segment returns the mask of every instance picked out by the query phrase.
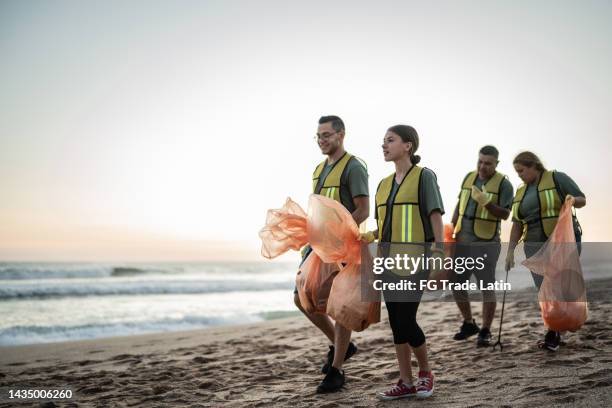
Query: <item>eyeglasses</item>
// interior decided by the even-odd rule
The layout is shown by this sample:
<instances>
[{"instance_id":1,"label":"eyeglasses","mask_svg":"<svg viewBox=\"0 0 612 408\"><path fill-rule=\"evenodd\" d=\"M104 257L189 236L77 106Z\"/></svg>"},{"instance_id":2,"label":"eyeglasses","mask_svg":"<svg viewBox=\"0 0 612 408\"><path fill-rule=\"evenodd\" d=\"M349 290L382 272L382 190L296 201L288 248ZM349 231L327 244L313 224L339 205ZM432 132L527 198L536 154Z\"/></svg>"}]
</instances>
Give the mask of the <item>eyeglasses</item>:
<instances>
[{"instance_id":1,"label":"eyeglasses","mask_svg":"<svg viewBox=\"0 0 612 408\"><path fill-rule=\"evenodd\" d=\"M339 132L337 131L333 131L335 132L328 133L324 133L320 135L318 134L315 135L314 138L315 141L322 140L329 140L330 137Z\"/></svg>"}]
</instances>

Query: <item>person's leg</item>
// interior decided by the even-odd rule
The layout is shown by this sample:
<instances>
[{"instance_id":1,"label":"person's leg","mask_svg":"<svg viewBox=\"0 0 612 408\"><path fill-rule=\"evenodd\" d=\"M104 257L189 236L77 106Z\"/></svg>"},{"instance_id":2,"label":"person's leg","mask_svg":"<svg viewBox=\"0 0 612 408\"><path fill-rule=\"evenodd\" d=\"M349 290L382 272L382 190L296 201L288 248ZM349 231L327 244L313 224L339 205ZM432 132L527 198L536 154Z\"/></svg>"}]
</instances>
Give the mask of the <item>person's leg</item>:
<instances>
[{"instance_id":1,"label":"person's leg","mask_svg":"<svg viewBox=\"0 0 612 408\"><path fill-rule=\"evenodd\" d=\"M481 284L485 286L494 283L496 279L495 275L497 263L501 252L501 245L498 241L484 244L481 252L484 258L484 269L481 271L476 270L475 272L476 278L482 282ZM483 317L482 329L490 330L496 309L496 294L494 290L487 290L482 291L483 301L482 309Z\"/></svg>"},{"instance_id":2,"label":"person's leg","mask_svg":"<svg viewBox=\"0 0 612 408\"><path fill-rule=\"evenodd\" d=\"M541 247L545 243L541 242L524 242L524 251L526 258L529 258L535 254ZM539 292L540 287L543 282L543 276L530 271L535 285Z\"/></svg>"},{"instance_id":3,"label":"person's leg","mask_svg":"<svg viewBox=\"0 0 612 408\"><path fill-rule=\"evenodd\" d=\"M479 329L474 320L471 312L471 308L468 291L464 290L453 290L453 296L463 319L459 332L456 333L453 338L456 340L464 340L473 335L478 333ZM456 270L453 274L453 282L462 284L469 281L472 273L471 269L465 268L460 274ZM456 244L455 259L465 258L471 256L470 247L468 243L463 244Z\"/></svg>"},{"instance_id":4,"label":"person's leg","mask_svg":"<svg viewBox=\"0 0 612 408\"><path fill-rule=\"evenodd\" d=\"M495 313L496 309L496 300L495 295L496 294L492 293L493 298L490 300L485 299L483 302L483 319L482 328L486 328L490 330ZM491 296L491 294L486 294L488 295L483 295L485 298Z\"/></svg>"},{"instance_id":5,"label":"person's leg","mask_svg":"<svg viewBox=\"0 0 612 408\"><path fill-rule=\"evenodd\" d=\"M458 307L465 322L472 322L473 319L467 290L453 290L453 296ZM455 283L460 283L469 282L472 271L467 269L459 273L455 271L453 275L453 279ZM470 256L469 244L457 244L455 251L455 258L464 258Z\"/></svg>"},{"instance_id":6,"label":"person's leg","mask_svg":"<svg viewBox=\"0 0 612 408\"><path fill-rule=\"evenodd\" d=\"M389 400L414 396L418 396L418 388L413 383L413 377L411 363L411 350L410 341L415 342L415 336L419 335L423 337L420 341L424 344L424 336L422 332L416 323L415 317L418 306L418 302L386 302L389 320L393 334L393 338L400 372L400 378L397 384L386 391L378 394L379 398L385 400ZM414 330L418 331L418 333L412 331ZM429 396L424 394L420 396Z\"/></svg>"},{"instance_id":7,"label":"person's leg","mask_svg":"<svg viewBox=\"0 0 612 408\"><path fill-rule=\"evenodd\" d=\"M434 377L429 366L427 346L425 336L417 322L416 317L419 303L410 303L405 318L405 322L407 327L408 339L408 343L418 362L419 367L418 380L416 386L416 397L428 397L432 395L434 388Z\"/></svg>"},{"instance_id":8,"label":"person's leg","mask_svg":"<svg viewBox=\"0 0 612 408\"><path fill-rule=\"evenodd\" d=\"M426 341L421 346L417 347L411 347L414 353L418 363L419 367L419 371L427 372L431 371L428 361L427 348Z\"/></svg>"},{"instance_id":9,"label":"person's leg","mask_svg":"<svg viewBox=\"0 0 612 408\"><path fill-rule=\"evenodd\" d=\"M294 303L303 314L320 330L325 334L333 345L335 341L335 331L334 326L331 320L327 315L316 313L308 313L302 306L297 292L294 296ZM349 333L349 341L350 339L350 331Z\"/></svg>"},{"instance_id":10,"label":"person's leg","mask_svg":"<svg viewBox=\"0 0 612 408\"><path fill-rule=\"evenodd\" d=\"M334 335L335 333L335 339L334 346L335 344L334 358L332 366L340 369L345 361L346 354L349 346L352 331L346 328L337 322L336 321Z\"/></svg>"},{"instance_id":11,"label":"person's leg","mask_svg":"<svg viewBox=\"0 0 612 408\"><path fill-rule=\"evenodd\" d=\"M413 384L413 377L411 365L411 351L410 347L408 343L402 344L395 344L395 349L400 371L400 378L404 384Z\"/></svg>"},{"instance_id":12,"label":"person's leg","mask_svg":"<svg viewBox=\"0 0 612 408\"><path fill-rule=\"evenodd\" d=\"M404 303L403 318L404 326L406 330L406 337L407 341L415 355L419 366L419 371L425 371L429 373L430 369L427 356L427 349L425 336L416 319L417 314L420 303L418 302L412 302L408 303Z\"/></svg>"},{"instance_id":13,"label":"person's leg","mask_svg":"<svg viewBox=\"0 0 612 408\"><path fill-rule=\"evenodd\" d=\"M464 321L467 322L473 322L473 317L471 311L471 307L468 296L468 292L464 290L453 290L453 296Z\"/></svg>"},{"instance_id":14,"label":"person's leg","mask_svg":"<svg viewBox=\"0 0 612 408\"><path fill-rule=\"evenodd\" d=\"M386 302L387 309L389 317L389 321L393 333L393 337L400 373L400 378L404 383L408 384L412 383L413 379L411 365L411 351L408 342L409 337L408 332L408 328L404 320L410 312L410 308L411 303L405 302Z\"/></svg>"},{"instance_id":15,"label":"person's leg","mask_svg":"<svg viewBox=\"0 0 612 408\"><path fill-rule=\"evenodd\" d=\"M544 340L538 342L538 347L552 351L557 351L559 347L560 339L560 333L549 329L548 330L544 337ZM528 258L532 256L540 249L544 242L526 242L524 248L525 256ZM535 285L539 291L543 282L544 278L543 276L530 271Z\"/></svg>"}]
</instances>

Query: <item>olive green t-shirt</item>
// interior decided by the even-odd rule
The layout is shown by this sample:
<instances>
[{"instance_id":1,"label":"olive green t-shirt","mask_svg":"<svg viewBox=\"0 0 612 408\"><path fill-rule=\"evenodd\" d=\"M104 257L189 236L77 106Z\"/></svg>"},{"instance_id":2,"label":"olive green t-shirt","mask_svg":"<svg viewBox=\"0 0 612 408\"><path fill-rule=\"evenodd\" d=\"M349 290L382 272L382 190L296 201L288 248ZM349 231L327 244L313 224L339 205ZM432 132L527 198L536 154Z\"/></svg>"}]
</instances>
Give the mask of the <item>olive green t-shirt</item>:
<instances>
[{"instance_id":1,"label":"olive green t-shirt","mask_svg":"<svg viewBox=\"0 0 612 408\"><path fill-rule=\"evenodd\" d=\"M543 242L547 240L541 226L541 221L537 221L540 217L540 212L537 183L527 185L523 199L519 208L520 213L524 218L524 222L528 223L527 233L525 239L526 242ZM561 194L561 201L563 202L567 194L577 197L586 197L576 183L565 173L555 171L554 178ZM517 219L513 215L513 221L518 222L522 222ZM574 224L575 231L578 227Z\"/></svg>"},{"instance_id":2,"label":"olive green t-shirt","mask_svg":"<svg viewBox=\"0 0 612 408\"><path fill-rule=\"evenodd\" d=\"M426 238L433 238L433 231L429 217L433 211L438 210L443 216L444 212L442 199L436 177L435 173L431 170L427 168L423 168L421 175L421 183L419 193L419 205L427 216L422 220ZM391 242L391 223L389 219L385 225L381 237L381 242ZM399 189L399 185L396 181L394 176L391 191L387 203L388 206L392 205ZM377 211L374 216L378 218ZM391 214L392 212L386 213Z\"/></svg>"},{"instance_id":3,"label":"olive green t-shirt","mask_svg":"<svg viewBox=\"0 0 612 408\"><path fill-rule=\"evenodd\" d=\"M496 203L501 207L507 209L511 208L514 195L514 191L512 185L508 179L504 178L501 183L499 194L499 203ZM456 239L460 242L469 242L482 241L482 239L478 238L474 233L473 227L474 221L463 216L463 218L460 231ZM471 197L468 201L465 212L466 215L472 216L475 212L477 204ZM485 185L488 180L482 180L477 176L474 185L482 190L482 186ZM495 235L490 241L500 241L500 232L499 229ZM461 191L459 197L461 196Z\"/></svg>"},{"instance_id":4,"label":"olive green t-shirt","mask_svg":"<svg viewBox=\"0 0 612 408\"><path fill-rule=\"evenodd\" d=\"M340 191L340 196L341 202L347 209L350 213L354 212L356 208L353 202L353 197L365 196L369 196L368 179L367 167L364 162L356 157L352 157L347 164L345 169L341 177L340 182L341 186ZM321 186L333 167L334 166L326 163L319 177L319 184Z\"/></svg>"}]
</instances>

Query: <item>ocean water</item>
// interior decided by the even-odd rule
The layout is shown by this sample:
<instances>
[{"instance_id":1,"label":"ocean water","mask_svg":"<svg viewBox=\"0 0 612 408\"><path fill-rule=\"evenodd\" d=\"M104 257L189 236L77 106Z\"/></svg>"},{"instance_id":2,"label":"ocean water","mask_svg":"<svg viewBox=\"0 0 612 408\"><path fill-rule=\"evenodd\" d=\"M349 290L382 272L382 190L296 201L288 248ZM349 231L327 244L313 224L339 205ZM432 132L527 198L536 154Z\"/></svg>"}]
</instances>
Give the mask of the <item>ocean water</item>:
<instances>
[{"instance_id":1,"label":"ocean water","mask_svg":"<svg viewBox=\"0 0 612 408\"><path fill-rule=\"evenodd\" d=\"M293 292L296 270L296 263L167 263L145 264L55 263L0 263L0 346L52 342L194 329L254 322L299 314L293 302ZM581 260L584 277L589 288L591 280L612 277L612 245L608 243L584 243ZM516 266L507 277L514 290L533 288L533 281L528 270L519 264L524 258L522 247L516 250ZM426 293L422 301L452 301L450 294L441 291ZM497 264L496 279L505 279L502 254ZM537 302L537 292L532 298Z\"/></svg>"},{"instance_id":2,"label":"ocean water","mask_svg":"<svg viewBox=\"0 0 612 408\"><path fill-rule=\"evenodd\" d=\"M247 323L298 314L293 303L293 292L296 265L279 263L186 263L142 264L58 263L0 263L0 346L51 342L204 328L214 326Z\"/></svg>"}]
</instances>

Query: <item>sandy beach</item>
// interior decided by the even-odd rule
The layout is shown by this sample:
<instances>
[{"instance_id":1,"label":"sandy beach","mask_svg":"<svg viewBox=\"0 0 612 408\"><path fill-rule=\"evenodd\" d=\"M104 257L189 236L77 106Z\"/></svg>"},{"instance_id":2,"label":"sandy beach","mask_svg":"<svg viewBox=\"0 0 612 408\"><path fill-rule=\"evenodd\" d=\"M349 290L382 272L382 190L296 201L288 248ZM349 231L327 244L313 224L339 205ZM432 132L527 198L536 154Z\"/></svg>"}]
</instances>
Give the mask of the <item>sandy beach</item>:
<instances>
[{"instance_id":1,"label":"sandy beach","mask_svg":"<svg viewBox=\"0 0 612 408\"><path fill-rule=\"evenodd\" d=\"M460 322L456 305L446 302L423 302L419 310L419 320L427 336L432 367L437 379L435 394L428 400L379 402L374 394L395 382L398 376L391 334L384 309L381 322L353 336L360 351L345 364L347 383L341 392L318 396L314 390L322 377L320 370L328 346L323 336L302 317L293 317L247 325L222 327L204 330L0 348L0 388L70 388L75 394L72 400L49 403L2 401L0 406L97 406L104 407L161 406L219 407L267 406L320 407L385 405L390 407L417 404L433 407L496 406L610 406L612 402L612 331L610 326L612 278L589 283L589 319L580 331L563 336L564 344L558 354L540 350L535 345L545 331L532 293L506 304L503 336L504 352L476 348L473 340L458 342L451 339ZM499 309L492 330L498 333ZM480 308L473 307L476 320L480 321Z\"/></svg>"}]
</instances>

